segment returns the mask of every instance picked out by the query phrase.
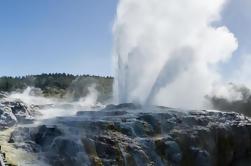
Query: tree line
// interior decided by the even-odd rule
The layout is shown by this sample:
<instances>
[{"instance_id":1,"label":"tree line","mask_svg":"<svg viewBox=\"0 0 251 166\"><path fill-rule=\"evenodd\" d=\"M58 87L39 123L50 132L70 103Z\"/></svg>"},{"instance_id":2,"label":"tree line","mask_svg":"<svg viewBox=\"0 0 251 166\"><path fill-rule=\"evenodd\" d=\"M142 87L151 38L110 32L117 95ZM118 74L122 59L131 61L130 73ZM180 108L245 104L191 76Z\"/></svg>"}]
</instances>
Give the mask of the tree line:
<instances>
[{"instance_id":1,"label":"tree line","mask_svg":"<svg viewBox=\"0 0 251 166\"><path fill-rule=\"evenodd\" d=\"M75 75L63 73L52 73L46 74L45 73L38 75L31 75L15 77L10 77L6 76L0 77L0 91L4 91L9 92L13 91L22 90L30 86L31 87L40 88L43 92L45 96L53 96L57 95L57 96L61 97L69 93L73 95L75 99L81 97L88 93L88 87L95 83L97 89L100 94L100 98L104 98L107 96L111 96L112 88L113 78L109 76L106 77L90 75Z\"/></svg>"}]
</instances>

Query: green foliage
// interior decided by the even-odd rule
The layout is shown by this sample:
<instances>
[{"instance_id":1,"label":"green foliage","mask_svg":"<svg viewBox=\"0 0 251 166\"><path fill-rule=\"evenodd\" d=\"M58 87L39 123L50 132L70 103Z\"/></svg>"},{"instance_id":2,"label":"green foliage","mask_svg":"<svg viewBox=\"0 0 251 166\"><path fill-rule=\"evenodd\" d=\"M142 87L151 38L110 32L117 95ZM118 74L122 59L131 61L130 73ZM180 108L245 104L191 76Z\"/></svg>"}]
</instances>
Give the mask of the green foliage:
<instances>
[{"instance_id":1,"label":"green foliage","mask_svg":"<svg viewBox=\"0 0 251 166\"><path fill-rule=\"evenodd\" d=\"M99 93L99 101L104 101L109 99L112 95L112 89L113 77L105 77L85 75L77 75L77 76L69 74L62 73L57 73L51 74L31 75L20 77L0 77L0 91L4 91L9 92L11 91L22 90L30 86L37 88L40 88L43 92L45 96L51 96L64 97L67 95L69 95L75 99L86 96L88 93L88 87L94 84L96 85L96 88Z\"/></svg>"}]
</instances>

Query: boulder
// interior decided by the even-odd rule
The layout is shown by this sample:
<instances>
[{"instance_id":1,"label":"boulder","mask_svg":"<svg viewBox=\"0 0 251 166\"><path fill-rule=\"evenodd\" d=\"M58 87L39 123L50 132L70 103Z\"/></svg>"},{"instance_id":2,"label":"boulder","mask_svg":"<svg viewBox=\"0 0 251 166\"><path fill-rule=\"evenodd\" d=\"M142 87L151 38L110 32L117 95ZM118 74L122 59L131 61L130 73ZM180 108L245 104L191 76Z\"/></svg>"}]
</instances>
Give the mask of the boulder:
<instances>
[{"instance_id":1,"label":"boulder","mask_svg":"<svg viewBox=\"0 0 251 166\"><path fill-rule=\"evenodd\" d=\"M38 106L32 105L30 106L26 104L20 100L16 100L10 99L7 97L3 95L4 96L1 100L0 98L0 129L6 129L11 127L18 123L23 124L32 123L34 120L34 118L40 115L41 115L38 110L39 110ZM2 94L1 92L0 95Z\"/></svg>"},{"instance_id":2,"label":"boulder","mask_svg":"<svg viewBox=\"0 0 251 166\"><path fill-rule=\"evenodd\" d=\"M17 123L17 119L14 114L13 114L11 109L8 107L3 106L5 105L0 104L0 129L3 130L1 129L6 129L13 126Z\"/></svg>"}]
</instances>

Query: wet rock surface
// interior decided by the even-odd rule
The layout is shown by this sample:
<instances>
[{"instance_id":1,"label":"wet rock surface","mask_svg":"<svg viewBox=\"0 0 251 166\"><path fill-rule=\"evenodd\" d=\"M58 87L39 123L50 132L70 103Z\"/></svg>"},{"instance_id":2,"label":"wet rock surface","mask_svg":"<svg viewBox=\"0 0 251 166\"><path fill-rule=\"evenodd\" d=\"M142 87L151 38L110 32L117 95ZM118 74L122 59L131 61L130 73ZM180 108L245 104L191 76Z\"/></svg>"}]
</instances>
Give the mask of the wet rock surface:
<instances>
[{"instance_id":1,"label":"wet rock surface","mask_svg":"<svg viewBox=\"0 0 251 166\"><path fill-rule=\"evenodd\" d=\"M0 130L6 129L12 127L17 124L20 123L18 124L32 123L34 119L34 117L39 115L39 113L37 110L36 106L29 106L20 100L8 100L8 97L7 99L6 94L0 93L0 96L1 94L3 98L0 97Z\"/></svg>"},{"instance_id":2,"label":"wet rock surface","mask_svg":"<svg viewBox=\"0 0 251 166\"><path fill-rule=\"evenodd\" d=\"M54 119L45 123L55 125L43 125L36 127L21 127L16 129L12 134L9 142L16 145L17 148L21 148L44 157L48 164L61 166L74 165L78 166L85 165L137 165L142 166L147 165L151 166L172 165L183 165L187 166L192 165L204 166L217 165L221 166L228 165L251 165L251 121L243 115L235 113L212 112L206 111L185 111L162 107L155 107L145 108L132 104L124 104L117 106L109 106L103 110L92 112L94 111L79 112L75 117L63 117Z\"/></svg>"},{"instance_id":3,"label":"wet rock surface","mask_svg":"<svg viewBox=\"0 0 251 166\"><path fill-rule=\"evenodd\" d=\"M0 91L0 99L6 98L8 95L8 93Z\"/></svg>"}]
</instances>

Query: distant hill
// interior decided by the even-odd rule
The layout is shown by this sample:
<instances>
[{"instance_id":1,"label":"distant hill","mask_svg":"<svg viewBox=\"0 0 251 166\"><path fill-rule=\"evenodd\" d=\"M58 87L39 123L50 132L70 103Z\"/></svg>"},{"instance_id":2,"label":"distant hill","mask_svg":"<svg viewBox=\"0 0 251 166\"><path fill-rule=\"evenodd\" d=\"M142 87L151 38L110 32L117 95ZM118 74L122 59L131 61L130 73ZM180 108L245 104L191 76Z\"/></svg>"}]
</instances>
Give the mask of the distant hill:
<instances>
[{"instance_id":1,"label":"distant hill","mask_svg":"<svg viewBox=\"0 0 251 166\"><path fill-rule=\"evenodd\" d=\"M113 77L106 77L86 75L75 75L62 73L56 73L54 74L29 75L21 77L0 77L0 91L10 92L13 91L19 91L23 90L28 87L40 88L45 96L49 96L64 97L70 94L73 100L86 96L88 93L88 87L95 85L97 90L99 93L98 101L106 101L112 97L112 91Z\"/></svg>"}]
</instances>

